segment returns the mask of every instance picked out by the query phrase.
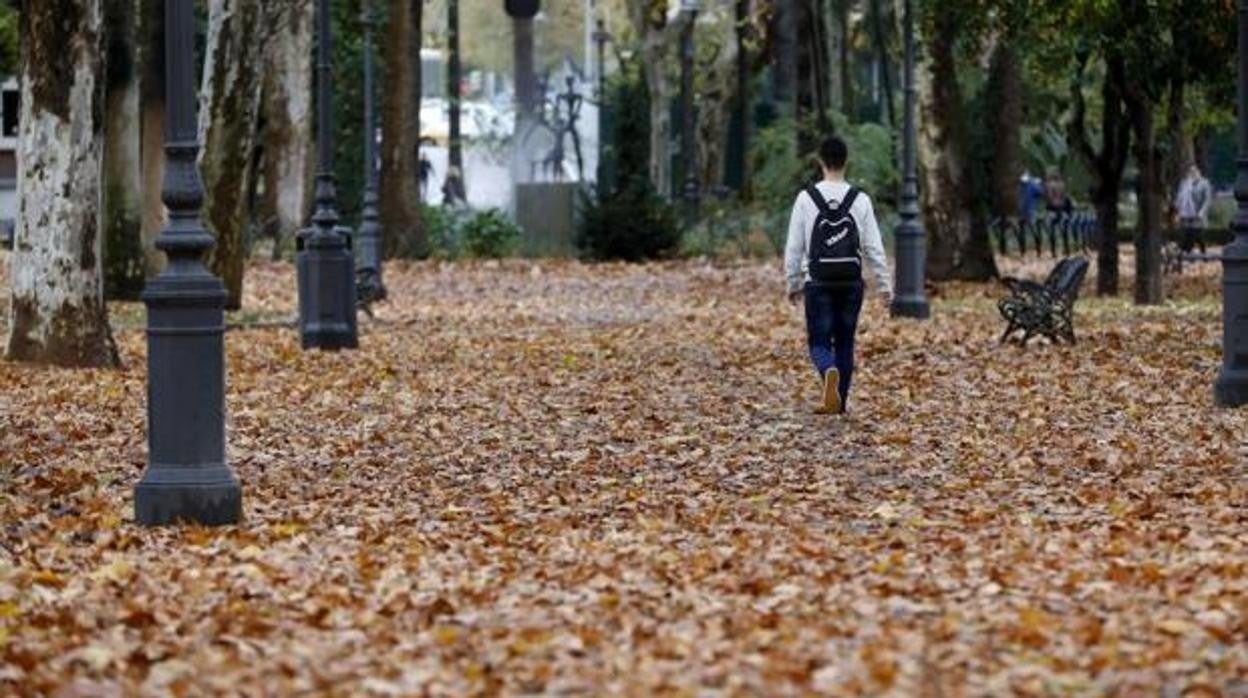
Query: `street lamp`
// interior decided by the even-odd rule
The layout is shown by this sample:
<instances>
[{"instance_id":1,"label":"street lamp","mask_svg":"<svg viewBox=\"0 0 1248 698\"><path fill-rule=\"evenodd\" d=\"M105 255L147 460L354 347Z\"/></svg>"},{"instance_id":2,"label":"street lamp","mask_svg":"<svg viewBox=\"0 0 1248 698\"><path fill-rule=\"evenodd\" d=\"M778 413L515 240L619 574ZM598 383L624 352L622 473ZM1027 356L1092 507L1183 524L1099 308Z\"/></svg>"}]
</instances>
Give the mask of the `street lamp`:
<instances>
[{"instance_id":1,"label":"street lamp","mask_svg":"<svg viewBox=\"0 0 1248 698\"><path fill-rule=\"evenodd\" d=\"M360 298L367 302L382 301L387 295L382 276L382 248L381 229L378 216L378 183L376 157L376 128L374 112L374 74L372 37L373 21L370 0L362 0L361 21L363 29L364 121L363 127L365 144L364 159L365 175L361 224L356 246L358 253L356 264L357 292Z\"/></svg>"},{"instance_id":2,"label":"street lamp","mask_svg":"<svg viewBox=\"0 0 1248 698\"><path fill-rule=\"evenodd\" d=\"M193 0L165 0L166 162L162 198L168 210L168 223L155 245L169 257L165 269L148 283L142 296L147 308L148 370L148 466L135 491L135 519L141 525L163 525L180 521L209 525L237 523L242 513L242 489L226 461L224 387L224 305L226 294L221 281L203 265L203 255L214 246L214 239L204 228L200 218L203 190L196 162L199 149L195 96Z\"/></svg>"},{"instance_id":3,"label":"street lamp","mask_svg":"<svg viewBox=\"0 0 1248 698\"><path fill-rule=\"evenodd\" d=\"M531 179L525 174L530 170L528 142L534 122L537 103L533 45L534 37L533 21L540 8L540 0L505 0L504 8L513 21L513 63L516 112L514 127L512 162L512 179L514 184Z\"/></svg>"},{"instance_id":4,"label":"street lamp","mask_svg":"<svg viewBox=\"0 0 1248 698\"><path fill-rule=\"evenodd\" d=\"M694 103L694 63L695 55L694 32L699 8L699 0L681 0L680 11L684 17L681 40L682 137L681 142L681 155L685 171L683 192L687 207L687 224L691 226L697 222L699 205L698 163L695 132L696 128L696 119Z\"/></svg>"},{"instance_id":5,"label":"street lamp","mask_svg":"<svg viewBox=\"0 0 1248 698\"><path fill-rule=\"evenodd\" d=\"M896 292L891 307L891 316L924 319L930 317L930 308L924 290L926 246L925 235L919 214L916 146L917 142L914 22L914 0L905 0L904 35L905 50L904 70L903 183L899 212L901 220L896 230Z\"/></svg>"},{"instance_id":6,"label":"street lamp","mask_svg":"<svg viewBox=\"0 0 1248 698\"><path fill-rule=\"evenodd\" d=\"M1238 0L1238 106L1239 152L1235 192L1238 208L1232 226L1236 239L1223 250L1223 364L1215 389L1216 402L1221 406L1236 407L1248 404L1248 0Z\"/></svg>"},{"instance_id":7,"label":"street lamp","mask_svg":"<svg viewBox=\"0 0 1248 698\"><path fill-rule=\"evenodd\" d=\"M356 292L349 230L338 225L340 218L337 208L333 154L331 56L332 40L328 0L318 0L317 31L317 84L318 100L317 121L318 171L316 177L315 208L310 227L299 232L297 262L300 335L303 348L333 350L358 347L356 316Z\"/></svg>"}]
</instances>

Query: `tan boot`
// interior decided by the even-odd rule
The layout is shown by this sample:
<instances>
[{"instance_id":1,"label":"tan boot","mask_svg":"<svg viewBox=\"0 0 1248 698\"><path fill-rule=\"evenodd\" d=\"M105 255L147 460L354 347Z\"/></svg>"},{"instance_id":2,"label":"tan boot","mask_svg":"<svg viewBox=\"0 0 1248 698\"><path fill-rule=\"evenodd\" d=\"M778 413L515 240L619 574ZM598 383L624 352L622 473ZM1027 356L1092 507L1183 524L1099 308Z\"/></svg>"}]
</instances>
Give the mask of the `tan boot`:
<instances>
[{"instance_id":1,"label":"tan boot","mask_svg":"<svg viewBox=\"0 0 1248 698\"><path fill-rule=\"evenodd\" d=\"M839 393L839 370L834 367L828 370L824 376L821 405L815 411L820 414L839 414L841 411L841 397Z\"/></svg>"}]
</instances>

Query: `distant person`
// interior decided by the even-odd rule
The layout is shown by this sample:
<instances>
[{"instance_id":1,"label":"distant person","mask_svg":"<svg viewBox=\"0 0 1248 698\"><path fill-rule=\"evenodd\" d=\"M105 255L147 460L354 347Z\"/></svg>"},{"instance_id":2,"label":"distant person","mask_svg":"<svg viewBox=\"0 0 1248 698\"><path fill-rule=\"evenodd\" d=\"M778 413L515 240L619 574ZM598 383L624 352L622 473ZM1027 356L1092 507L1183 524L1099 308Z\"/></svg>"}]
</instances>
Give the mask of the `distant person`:
<instances>
[{"instance_id":1,"label":"distant person","mask_svg":"<svg viewBox=\"0 0 1248 698\"><path fill-rule=\"evenodd\" d=\"M1183 253L1191 253L1198 244L1202 255L1207 253L1204 232L1208 224L1208 217L1213 197L1209 180L1205 178L1197 165L1192 165L1180 184L1175 199L1175 205L1182 234L1182 241L1180 247Z\"/></svg>"},{"instance_id":2,"label":"distant person","mask_svg":"<svg viewBox=\"0 0 1248 698\"><path fill-rule=\"evenodd\" d=\"M885 302L891 302L892 290L889 268L870 197L845 181L844 175L848 157L848 147L842 139L833 135L822 142L818 153L823 175L822 181L810 184L798 195L792 209L785 253L785 271L789 301L795 305L804 300L810 357L821 380L822 398L816 412L839 414L846 410L854 367L855 336L864 295L862 266L866 263Z\"/></svg>"},{"instance_id":3,"label":"distant person","mask_svg":"<svg viewBox=\"0 0 1248 698\"><path fill-rule=\"evenodd\" d=\"M1065 181L1057 171L1053 170L1048 173L1045 183L1045 203L1046 209L1050 214L1058 216L1073 214L1074 209L1073 202L1067 192Z\"/></svg>"},{"instance_id":4,"label":"distant person","mask_svg":"<svg viewBox=\"0 0 1248 698\"><path fill-rule=\"evenodd\" d=\"M1033 222L1036 211L1045 195L1045 189L1041 180L1029 171L1025 171L1019 180L1019 214L1022 221Z\"/></svg>"},{"instance_id":5,"label":"distant person","mask_svg":"<svg viewBox=\"0 0 1248 698\"><path fill-rule=\"evenodd\" d=\"M452 165L448 167L447 174L442 187L443 201L443 205L451 207L457 207L466 205L467 203L465 186L460 168Z\"/></svg>"}]
</instances>

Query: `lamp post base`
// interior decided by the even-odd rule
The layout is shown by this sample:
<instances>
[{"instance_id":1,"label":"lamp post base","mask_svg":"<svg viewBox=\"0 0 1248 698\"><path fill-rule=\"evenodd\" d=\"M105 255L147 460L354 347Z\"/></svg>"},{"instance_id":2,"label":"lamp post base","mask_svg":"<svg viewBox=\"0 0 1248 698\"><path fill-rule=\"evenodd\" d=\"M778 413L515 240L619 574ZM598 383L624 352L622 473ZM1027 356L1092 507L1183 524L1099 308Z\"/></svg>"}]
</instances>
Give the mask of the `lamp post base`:
<instances>
[{"instance_id":1,"label":"lamp post base","mask_svg":"<svg viewBox=\"0 0 1248 698\"><path fill-rule=\"evenodd\" d=\"M183 522L212 526L234 524L242 518L242 499L241 486L227 465L222 463L210 466L154 465L149 468L135 490L135 514L137 523L147 526L168 525Z\"/></svg>"},{"instance_id":2,"label":"lamp post base","mask_svg":"<svg viewBox=\"0 0 1248 698\"><path fill-rule=\"evenodd\" d=\"M1237 220L1237 239L1223 250L1223 284L1222 289L1224 333L1222 342L1223 360L1221 370L1215 385L1215 399L1218 406L1237 407L1248 405L1248 233L1248 221ZM1248 170L1248 160L1240 164Z\"/></svg>"},{"instance_id":3,"label":"lamp post base","mask_svg":"<svg viewBox=\"0 0 1248 698\"><path fill-rule=\"evenodd\" d=\"M305 231L296 260L299 307L299 323L302 349L338 350L358 348L355 277L353 256L348 237L339 232L326 234L318 231Z\"/></svg>"},{"instance_id":4,"label":"lamp post base","mask_svg":"<svg viewBox=\"0 0 1248 698\"><path fill-rule=\"evenodd\" d=\"M1234 408L1248 405L1248 368L1234 370L1223 370L1220 375L1215 385L1215 401L1218 406Z\"/></svg>"},{"instance_id":5,"label":"lamp post base","mask_svg":"<svg viewBox=\"0 0 1248 698\"><path fill-rule=\"evenodd\" d=\"M890 307L890 313L891 317L900 318L926 319L930 318L930 306L927 300L923 298L905 298L897 297L893 301Z\"/></svg>"}]
</instances>

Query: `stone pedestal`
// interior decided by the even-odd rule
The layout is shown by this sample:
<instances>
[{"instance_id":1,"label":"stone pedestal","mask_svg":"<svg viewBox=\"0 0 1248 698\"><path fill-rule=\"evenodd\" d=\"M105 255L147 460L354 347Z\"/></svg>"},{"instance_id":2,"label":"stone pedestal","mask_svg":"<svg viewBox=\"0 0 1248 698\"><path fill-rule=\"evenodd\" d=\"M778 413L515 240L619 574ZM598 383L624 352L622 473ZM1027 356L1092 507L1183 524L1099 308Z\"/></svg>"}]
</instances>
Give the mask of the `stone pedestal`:
<instances>
[{"instance_id":1,"label":"stone pedestal","mask_svg":"<svg viewBox=\"0 0 1248 698\"><path fill-rule=\"evenodd\" d=\"M578 222L577 209L581 188L580 184L575 182L551 182L547 183L522 183L516 185L516 222L524 230L520 250L523 255L533 257L569 257L577 255L576 236Z\"/></svg>"}]
</instances>

